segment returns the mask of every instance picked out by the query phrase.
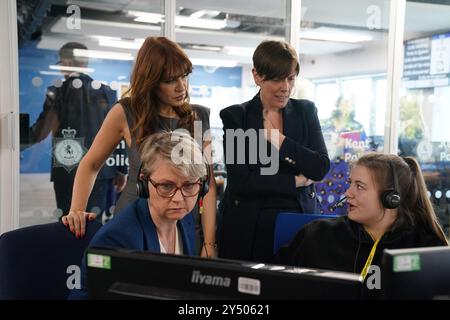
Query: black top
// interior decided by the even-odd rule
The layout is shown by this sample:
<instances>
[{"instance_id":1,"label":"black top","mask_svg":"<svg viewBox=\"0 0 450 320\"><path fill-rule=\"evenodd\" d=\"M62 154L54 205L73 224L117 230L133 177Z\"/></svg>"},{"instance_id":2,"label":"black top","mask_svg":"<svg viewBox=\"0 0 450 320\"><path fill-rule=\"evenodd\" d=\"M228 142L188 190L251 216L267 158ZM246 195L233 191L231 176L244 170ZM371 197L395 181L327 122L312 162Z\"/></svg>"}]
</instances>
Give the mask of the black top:
<instances>
[{"instance_id":1,"label":"black top","mask_svg":"<svg viewBox=\"0 0 450 320\"><path fill-rule=\"evenodd\" d=\"M365 230L362 225L351 220L347 216L343 216L338 218L324 219L313 221L302 228L288 246L282 247L271 262L304 267L349 272L360 274L365 265L374 244L373 240ZM443 246L448 245L430 231L421 227L411 228L399 227L384 234L378 244L371 264L382 268L382 258L384 249L395 249L424 247ZM380 290L370 290L363 284L362 298L377 299L381 294Z\"/></svg>"},{"instance_id":2,"label":"black top","mask_svg":"<svg viewBox=\"0 0 450 320\"><path fill-rule=\"evenodd\" d=\"M336 218L316 220L308 224L300 230L288 246L281 248L276 257L276 261L285 264L298 266L349 272L361 273L374 243L371 237L359 223L349 220L347 216ZM437 246L447 245L433 233L420 227L414 228L404 228L400 227L384 234L378 244L372 264L380 266L384 249L394 249Z\"/></svg>"},{"instance_id":3,"label":"black top","mask_svg":"<svg viewBox=\"0 0 450 320\"><path fill-rule=\"evenodd\" d=\"M115 213L119 212L123 209L130 203L137 199L136 186L138 173L141 162L139 153L135 138L132 135L132 143L130 147L127 146L127 151L129 162L129 173L126 185L117 202L115 209ZM209 116L210 110L204 106L198 105L191 105L192 108L197 115L198 121L202 121L202 135L210 128L209 121ZM161 117L161 124L160 131L167 130L174 130L178 128L178 120L174 118ZM133 127L132 110L131 112L129 98L127 98L119 101L123 108L125 113L130 131Z\"/></svg>"}]
</instances>

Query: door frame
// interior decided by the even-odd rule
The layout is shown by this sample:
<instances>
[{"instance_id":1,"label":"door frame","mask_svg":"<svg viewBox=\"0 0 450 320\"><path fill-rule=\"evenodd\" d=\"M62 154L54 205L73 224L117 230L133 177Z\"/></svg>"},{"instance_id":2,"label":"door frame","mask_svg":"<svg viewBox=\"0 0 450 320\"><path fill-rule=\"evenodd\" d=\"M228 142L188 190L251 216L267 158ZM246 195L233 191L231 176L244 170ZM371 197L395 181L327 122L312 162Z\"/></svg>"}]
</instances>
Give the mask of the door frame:
<instances>
[{"instance_id":1,"label":"door frame","mask_svg":"<svg viewBox=\"0 0 450 320\"><path fill-rule=\"evenodd\" d=\"M4 1L0 1L0 42L4 46L0 53L0 73L4 79L0 83L0 234L7 231L15 229L19 227L19 188L20 170L19 151L20 147L19 142L19 102L18 49L17 26L16 0L8 0Z\"/></svg>"}]
</instances>

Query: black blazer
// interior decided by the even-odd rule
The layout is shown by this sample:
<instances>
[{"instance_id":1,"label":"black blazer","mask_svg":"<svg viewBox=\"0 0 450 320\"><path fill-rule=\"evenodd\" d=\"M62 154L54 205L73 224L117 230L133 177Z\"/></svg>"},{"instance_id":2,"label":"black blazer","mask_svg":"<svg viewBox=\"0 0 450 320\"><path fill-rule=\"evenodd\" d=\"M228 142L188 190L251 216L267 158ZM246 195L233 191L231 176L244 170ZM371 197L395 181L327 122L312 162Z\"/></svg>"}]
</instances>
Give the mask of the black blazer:
<instances>
[{"instance_id":1,"label":"black blazer","mask_svg":"<svg viewBox=\"0 0 450 320\"><path fill-rule=\"evenodd\" d=\"M317 110L313 102L306 100L300 100L290 99L283 111L283 133L286 137L279 151L279 171L273 175L261 175L261 168L270 166L261 163L260 159L255 163L249 163L249 143L245 143L245 150L237 150L237 143L234 143L234 150L227 150L227 130L247 129L263 129L262 105L258 93L253 99L245 103L228 107L220 111L224 132L224 150L227 173L227 186L223 200L220 206L220 211L223 215L222 233L226 233L242 231L250 242L254 235L251 230L258 220L258 213L263 203L274 208L292 208L292 203L296 202L302 212L312 213L318 211L318 204L313 185L306 187L296 188L294 175L302 174L312 180L319 181L325 176L329 169L330 163L317 114ZM237 164L237 154L242 155L245 151L246 159L245 164ZM266 142L273 152L275 148L262 137L258 137L258 145ZM228 160L230 151L234 151L233 163ZM221 238L222 243L227 241L226 236ZM240 246L247 240L242 239Z\"/></svg>"}]
</instances>

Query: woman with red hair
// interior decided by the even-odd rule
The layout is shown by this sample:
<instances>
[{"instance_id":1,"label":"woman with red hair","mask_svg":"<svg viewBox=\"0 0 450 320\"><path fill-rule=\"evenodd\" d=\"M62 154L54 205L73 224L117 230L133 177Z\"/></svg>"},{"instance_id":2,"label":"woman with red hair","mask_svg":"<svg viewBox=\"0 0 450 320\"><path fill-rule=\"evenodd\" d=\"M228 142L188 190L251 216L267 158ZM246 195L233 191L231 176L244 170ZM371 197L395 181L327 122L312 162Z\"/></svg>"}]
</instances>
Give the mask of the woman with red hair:
<instances>
[{"instance_id":1,"label":"woman with red hair","mask_svg":"<svg viewBox=\"0 0 450 320\"><path fill-rule=\"evenodd\" d=\"M70 212L62 220L78 238L84 235L86 218L90 220L96 217L94 213L86 212L86 203L99 170L122 139L126 142L130 166L127 184L118 201L115 212L119 212L137 198L136 185L141 163L138 148L142 141L155 132L179 129L186 129L193 137L194 133L194 122L201 121L202 137L209 128L209 109L202 106L190 104L188 92L188 76L192 71L192 63L179 45L164 37L149 37L144 42L137 55L128 90L108 114L90 149L81 162L76 175ZM210 165L209 191L204 200L204 212L201 216L204 240L202 247L202 255L215 256L216 197L214 176ZM209 150L210 139L202 139L203 150ZM210 160L210 155L204 155Z\"/></svg>"}]
</instances>

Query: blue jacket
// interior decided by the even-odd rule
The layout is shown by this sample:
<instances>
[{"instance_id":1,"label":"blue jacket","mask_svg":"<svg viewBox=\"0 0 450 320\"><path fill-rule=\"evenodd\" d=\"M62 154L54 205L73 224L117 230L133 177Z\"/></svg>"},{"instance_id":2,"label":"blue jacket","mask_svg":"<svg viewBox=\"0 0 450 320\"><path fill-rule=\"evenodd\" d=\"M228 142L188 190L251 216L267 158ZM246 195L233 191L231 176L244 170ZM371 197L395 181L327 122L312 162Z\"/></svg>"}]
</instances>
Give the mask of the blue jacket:
<instances>
[{"instance_id":1,"label":"blue jacket","mask_svg":"<svg viewBox=\"0 0 450 320\"><path fill-rule=\"evenodd\" d=\"M146 199L138 199L132 203L99 230L90 242L89 247L102 247L117 248L155 252L160 252L160 247L155 225L152 220ZM188 213L182 220L178 221L177 226L181 234L183 245L183 251L185 255L197 255L195 244L195 222L192 213ZM72 290L69 299L88 299L86 261L84 256L81 266L81 290Z\"/></svg>"}]
</instances>

